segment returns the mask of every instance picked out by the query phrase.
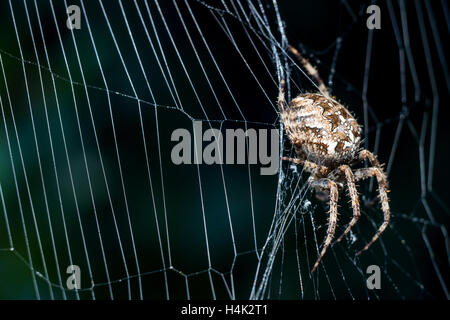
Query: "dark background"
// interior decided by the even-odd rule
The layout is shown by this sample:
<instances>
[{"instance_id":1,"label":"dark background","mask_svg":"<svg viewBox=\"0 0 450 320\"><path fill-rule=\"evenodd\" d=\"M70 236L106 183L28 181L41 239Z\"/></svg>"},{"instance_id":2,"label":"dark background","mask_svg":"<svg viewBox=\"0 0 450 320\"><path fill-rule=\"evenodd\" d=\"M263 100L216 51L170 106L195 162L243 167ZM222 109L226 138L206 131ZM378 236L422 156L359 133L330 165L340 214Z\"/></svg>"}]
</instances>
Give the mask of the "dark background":
<instances>
[{"instance_id":1,"label":"dark background","mask_svg":"<svg viewBox=\"0 0 450 320\"><path fill-rule=\"evenodd\" d=\"M3 75L0 90L17 175L20 201L17 194L4 125L0 130L0 177L15 250L11 253L4 220L0 219L0 298L36 298L19 202L21 203L34 268L45 275L43 261L46 261L51 286L39 276L36 278L41 298L64 298L58 282L58 271L65 285L65 268L70 264L69 246L74 264L81 266L83 298L110 298L110 288L115 298L139 298L138 281L141 280L144 298L213 298L212 282L216 298L229 298L225 285L234 282L235 298L249 298L260 250L264 245L275 208L278 176L259 176L259 166L250 166L251 190L247 165L223 166L227 198L219 166L200 166L200 187L197 166L175 166L170 162L171 132L177 128L192 128L192 119L203 120L204 128L278 128L278 116L275 107L279 82L267 35L251 18L247 24L238 3L207 3L219 11L196 1L187 1L235 99L230 96L198 33L184 0L176 2L217 98L212 93L172 1L161 1L160 6L179 53L175 51L155 2L149 2L155 28L146 12L144 2L138 2L161 64L167 62L180 98L173 100L132 1L122 1L152 92L149 92L118 4L112 1L103 4L133 85L133 91L98 1L85 1L87 15L102 65L110 95L106 91L84 17L81 30L74 31L89 93L88 102L70 31L66 27L64 1L52 1L72 80L70 81L49 2L37 1L52 71L56 75L57 101L47 63L34 3L26 2L38 51L62 199L59 199L44 109L41 84L23 1L11 1L25 62L26 76L49 205L46 208L19 48L10 7L5 1L0 6L0 50L31 192L26 185ZM448 98L448 70L444 72L434 37L442 46L449 34L441 2L377 2L381 9L381 29L373 32L367 99L370 112L366 116L362 100L368 33L365 9L370 3L366 1L280 1L278 9L286 28L288 42L299 49L317 66L323 79L329 79L337 39L341 37L341 49L337 53L332 93L345 104L361 124L368 124L368 136L364 139L384 164L390 161L392 225L368 253L353 261L355 253L375 231L366 216L380 224L382 218L377 206L369 203L376 196L376 189L362 183L360 190L364 206L361 226L355 230L356 243L342 243L323 259L327 271L311 277L309 264L318 257L313 253L316 244L309 217L294 222L306 221L307 230L299 239L306 240L309 251L295 250L298 238L291 227L273 269L268 297L287 299L445 299L442 283L448 283L448 237L444 232L448 224L447 170L449 132L444 115ZM315 90L310 81L291 62L291 95ZM382 289L374 292L365 289L365 270L369 264L379 264L382 270ZM318 240L320 246L325 229L327 205L316 201L310 193L307 198L313 201ZM117 159L108 97L110 97L127 199L125 202ZM272 3L262 3L276 41L281 41ZM145 160L139 110L141 107L153 188L151 193ZM432 132L436 132L436 146L431 186L428 168ZM428 43L422 44L416 9L424 16ZM350 215L345 195L340 203L340 221L344 224ZM109 188L107 191L92 124L94 121ZM218 23L223 17L239 51L239 53ZM58 100L69 157L69 170L58 113ZM412 60L418 76L420 96L409 71ZM411 60L403 46L404 29L409 33ZM437 95L433 96L428 67L432 64ZM86 154L93 192L93 205L83 156ZM295 253L300 253L303 294L298 281L299 267ZM402 96L401 66L405 67L406 93ZM429 13L433 12L437 33L430 26ZM101 246L103 244L109 273L108 282ZM407 18L408 28L402 29L401 13ZM244 12L250 13L248 3L240 2ZM431 59L425 59L424 47L431 51ZM235 247L231 235L228 217L231 217ZM403 41L399 49L394 32ZM90 290L90 272L96 289ZM170 246L166 236L166 219L170 237ZM135 243L140 269L136 268ZM156 33L165 54L160 53ZM59 270L52 247L56 248ZM425 193L421 193L421 183L425 183ZM83 133L84 153L79 131ZM128 223L128 214L132 222L132 232ZM67 298L77 298L69 291ZM101 236L95 222L98 218Z\"/></svg>"}]
</instances>

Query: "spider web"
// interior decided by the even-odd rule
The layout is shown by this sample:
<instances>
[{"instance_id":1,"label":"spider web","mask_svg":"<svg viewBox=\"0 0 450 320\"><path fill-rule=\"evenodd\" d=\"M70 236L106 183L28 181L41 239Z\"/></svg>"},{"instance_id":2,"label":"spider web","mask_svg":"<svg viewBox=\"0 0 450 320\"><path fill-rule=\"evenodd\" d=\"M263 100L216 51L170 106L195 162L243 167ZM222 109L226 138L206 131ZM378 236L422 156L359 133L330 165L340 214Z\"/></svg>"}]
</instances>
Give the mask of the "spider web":
<instances>
[{"instance_id":1,"label":"spider web","mask_svg":"<svg viewBox=\"0 0 450 320\"><path fill-rule=\"evenodd\" d=\"M272 1L99 1L31 1L2 2L0 53L0 123L0 265L2 298L73 299L194 299L198 298L253 299L273 298L318 299L450 298L448 291L450 256L447 229L449 214L448 203L442 197L449 175L446 169L448 131L438 114L449 89L448 67L441 37L449 31L447 2L393 1L381 2L382 29L370 31L366 26L368 2L352 3L345 1L301 5ZM279 175L261 176L257 165L174 165L171 161L171 134L177 127L192 130L194 120L202 121L203 129L283 129L278 116L276 102L280 80L287 77L287 98L317 89L311 79L286 50L288 43L299 48L317 67L331 91L364 125L364 147L377 154L390 178L392 219L388 228L370 250L358 257L354 254L372 237L382 220L375 181L369 180L359 185L362 217L345 240L329 248L316 273L310 272L320 250L326 228L327 204L315 199L300 168L281 162ZM81 30L68 30L66 6L75 4L81 8ZM67 267L76 264L81 270L81 290L66 289ZM381 271L381 290L368 290L366 268L377 264ZM341 194L338 235L352 217L346 196ZM281 137L282 153L294 155L288 141Z\"/></svg>"}]
</instances>

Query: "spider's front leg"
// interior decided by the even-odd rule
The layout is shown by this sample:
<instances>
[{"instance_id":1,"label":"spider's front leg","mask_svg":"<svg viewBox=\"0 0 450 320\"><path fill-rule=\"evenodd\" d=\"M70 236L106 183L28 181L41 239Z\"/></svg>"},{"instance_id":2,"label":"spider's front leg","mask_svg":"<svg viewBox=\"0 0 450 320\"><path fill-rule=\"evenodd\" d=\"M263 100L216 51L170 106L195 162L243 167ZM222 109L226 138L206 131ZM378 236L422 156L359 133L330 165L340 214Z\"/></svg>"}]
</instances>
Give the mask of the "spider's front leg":
<instances>
[{"instance_id":1,"label":"spider's front leg","mask_svg":"<svg viewBox=\"0 0 450 320\"><path fill-rule=\"evenodd\" d=\"M334 236L337 222L337 218L338 190L337 184L333 181L325 178L323 179L314 180L310 183L312 187L318 187L324 189L329 189L330 199L329 205L330 207L328 222L327 236L324 241L322 250L319 257L315 263L312 272L314 272L318 266L322 258L325 254Z\"/></svg>"},{"instance_id":2,"label":"spider's front leg","mask_svg":"<svg viewBox=\"0 0 450 320\"><path fill-rule=\"evenodd\" d=\"M303 57L297 49L292 46L289 46L289 49L296 57L304 67L309 75L313 78L319 89L325 96L330 96L329 92L323 81L320 76L318 71L317 70L307 59Z\"/></svg>"},{"instance_id":3,"label":"spider's front leg","mask_svg":"<svg viewBox=\"0 0 450 320\"><path fill-rule=\"evenodd\" d=\"M352 204L353 212L353 216L351 220L343 234L338 238L336 242L340 242L356 223L360 216L360 207L357 190L356 188L355 181L353 173L351 169L348 165L343 165L338 169L344 173L346 178L348 191Z\"/></svg>"},{"instance_id":4,"label":"spider's front leg","mask_svg":"<svg viewBox=\"0 0 450 320\"><path fill-rule=\"evenodd\" d=\"M379 188L379 195L383 213L384 213L384 222L379 228L376 233L368 244L356 254L359 255L364 251L368 249L379 237L389 224L390 218L390 211L388 195L388 182L386 176L383 171L380 167L372 167L370 168L365 168L355 171L354 175L356 181L369 178L370 177L376 177L378 182Z\"/></svg>"},{"instance_id":5,"label":"spider's front leg","mask_svg":"<svg viewBox=\"0 0 450 320\"><path fill-rule=\"evenodd\" d=\"M303 166L306 171L312 173L318 172L319 173L323 175L326 175L329 171L327 167L322 166L318 165L315 163L308 160L304 160L300 158L281 157L283 158L280 158L284 161L287 161Z\"/></svg>"},{"instance_id":6,"label":"spider's front leg","mask_svg":"<svg viewBox=\"0 0 450 320\"><path fill-rule=\"evenodd\" d=\"M286 83L285 79L281 79L279 90L278 99L277 103L278 105L279 110L282 111L287 107L287 104L285 98L285 87Z\"/></svg>"}]
</instances>

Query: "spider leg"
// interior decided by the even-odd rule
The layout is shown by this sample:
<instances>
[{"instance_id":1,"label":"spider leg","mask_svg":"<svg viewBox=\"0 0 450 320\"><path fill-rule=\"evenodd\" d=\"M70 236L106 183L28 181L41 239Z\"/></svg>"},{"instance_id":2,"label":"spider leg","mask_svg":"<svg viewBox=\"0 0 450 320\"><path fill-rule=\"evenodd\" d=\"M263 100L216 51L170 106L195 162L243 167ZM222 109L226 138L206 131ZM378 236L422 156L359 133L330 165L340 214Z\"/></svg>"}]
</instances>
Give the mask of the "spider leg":
<instances>
[{"instance_id":1,"label":"spider leg","mask_svg":"<svg viewBox=\"0 0 450 320\"><path fill-rule=\"evenodd\" d=\"M316 68L305 58L300 53L297 49L291 46L289 46L289 50L294 54L304 67L309 75L311 76L318 86L320 91L326 96L330 96L329 92L323 81L320 76Z\"/></svg>"},{"instance_id":2,"label":"spider leg","mask_svg":"<svg viewBox=\"0 0 450 320\"><path fill-rule=\"evenodd\" d=\"M338 238L336 242L340 242L356 223L360 216L360 207L357 190L356 188L355 181L353 173L351 169L348 165L343 165L339 168L345 175L347 183L348 192L351 199L353 211L353 216L351 220L343 234Z\"/></svg>"},{"instance_id":3,"label":"spider leg","mask_svg":"<svg viewBox=\"0 0 450 320\"><path fill-rule=\"evenodd\" d=\"M287 161L303 166L307 171L311 172L318 169L319 166L316 164L310 161L297 158L286 157L282 157L282 160Z\"/></svg>"},{"instance_id":4,"label":"spider leg","mask_svg":"<svg viewBox=\"0 0 450 320\"><path fill-rule=\"evenodd\" d=\"M326 176L329 171L329 170L326 166L321 166L311 161L298 158L284 157L280 158L284 161L287 161L303 166L307 172L315 173L319 173L323 176Z\"/></svg>"},{"instance_id":5,"label":"spider leg","mask_svg":"<svg viewBox=\"0 0 450 320\"><path fill-rule=\"evenodd\" d=\"M364 160L368 159L372 166L381 169L382 167L377 158L373 153L367 150L363 149L359 154L359 158L362 160Z\"/></svg>"},{"instance_id":6,"label":"spider leg","mask_svg":"<svg viewBox=\"0 0 450 320\"><path fill-rule=\"evenodd\" d=\"M328 223L327 235L324 241L322 250L319 257L315 263L313 268L311 272L314 272L318 266L322 258L325 254L334 236L335 231L337 222L337 216L338 192L338 188L335 182L329 179L318 179L320 180L315 180L310 183L314 187L318 187L328 189L330 193L330 204L329 202L330 209Z\"/></svg>"},{"instance_id":7,"label":"spider leg","mask_svg":"<svg viewBox=\"0 0 450 320\"><path fill-rule=\"evenodd\" d=\"M278 106L280 111L283 111L287 105L285 98L285 79L282 79L280 83L280 85L278 97Z\"/></svg>"},{"instance_id":8,"label":"spider leg","mask_svg":"<svg viewBox=\"0 0 450 320\"><path fill-rule=\"evenodd\" d=\"M356 181L364 179L371 177L376 176L378 182L379 188L379 193L380 201L384 215L384 221L368 244L356 254L359 255L364 251L368 249L379 237L389 224L390 218L390 211L388 195L388 184L386 176L382 169L378 167L372 167L370 168L365 168L355 171L354 175Z\"/></svg>"}]
</instances>

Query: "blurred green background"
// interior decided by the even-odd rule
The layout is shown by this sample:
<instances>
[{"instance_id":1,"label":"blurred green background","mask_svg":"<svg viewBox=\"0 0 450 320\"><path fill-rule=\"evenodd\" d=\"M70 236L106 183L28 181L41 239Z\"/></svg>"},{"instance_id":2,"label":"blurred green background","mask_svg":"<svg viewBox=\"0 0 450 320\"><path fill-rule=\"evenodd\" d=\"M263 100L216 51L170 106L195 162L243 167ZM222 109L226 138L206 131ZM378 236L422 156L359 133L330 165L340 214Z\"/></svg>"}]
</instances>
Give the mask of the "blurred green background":
<instances>
[{"instance_id":1,"label":"blurred green background","mask_svg":"<svg viewBox=\"0 0 450 320\"><path fill-rule=\"evenodd\" d=\"M249 298L259 254L267 238L276 203L278 176L260 176L258 166L237 165L221 166L172 165L170 133L177 128L192 129L192 119L204 120L204 128L278 128L277 115L274 106L278 92L275 67L267 34L255 15L246 17L251 2L227 3L236 16L212 9L197 1L169 1L138 3L143 22L133 1L115 2L85 1L80 30L70 31L66 26L65 2L48 1L4 1L0 6L0 54L2 59L0 149L0 180L5 205L0 214L0 299L32 299L39 298L99 299L141 297L154 299L177 298L229 298L231 289L236 298ZM270 283L270 298L343 299L358 298L425 299L446 297L443 288L448 281L448 238L444 232L449 221L446 191L449 130L436 112L416 14L429 14L423 2L420 11L410 1L404 8L395 0L391 8L381 1L382 28L373 32L368 88L369 114L364 114L362 94L367 56L368 31L365 25L367 1L279 1L279 8L290 44L303 49L327 80L336 53L334 44L341 35L342 45L336 57L333 93L350 108L362 125L367 118L369 126L368 146L386 163L392 158L390 177L393 219L390 227L369 253L354 261L354 253L375 230L365 218L355 231L357 242L341 244L324 258L327 272L311 278L307 261L315 260L315 239L307 216L293 223L305 222L309 230L296 232L291 227L277 259ZM407 17L413 64L420 78L421 94L415 102L417 91L408 72L404 100L402 104L400 59L406 58L395 42L401 13ZM82 290L77 297L72 291L62 290L68 276L65 269L74 263L82 269ZM440 107L447 92L438 53L429 43ZM365 286L365 269L375 263L383 269L381 290L369 293ZM319 245L324 234L327 207L308 195L313 204ZM280 40L272 3L264 3L263 7L275 38ZM303 93L313 89L311 83L293 66L292 75ZM441 37L447 30L438 3L431 9ZM367 202L377 195L369 183L361 185L361 198ZM381 224L381 214L376 205L367 205L362 211ZM434 167L428 172L430 145L433 129L436 135ZM432 192L421 193L421 173L428 179L433 174ZM339 221L346 222L351 213L342 197ZM4 212L6 208L14 252L11 248ZM300 238L310 250L295 250ZM427 21L428 42L434 36ZM210 49L221 73L209 56ZM291 86L292 95L298 94L296 86ZM96 55L87 23L95 41ZM304 288L300 289L299 268ZM142 60L136 58L134 44ZM398 131L398 144L392 144ZM128 22L134 42L129 38ZM288 180L281 187L290 188ZM424 140L422 150L417 141Z\"/></svg>"}]
</instances>

